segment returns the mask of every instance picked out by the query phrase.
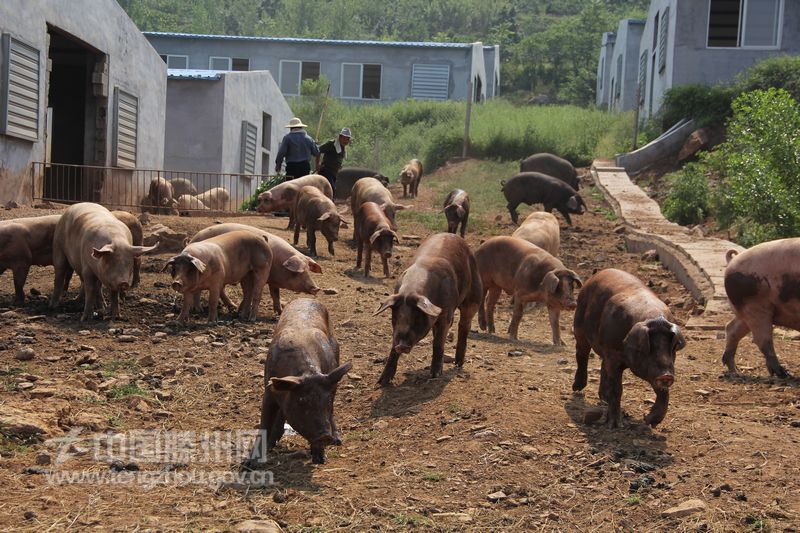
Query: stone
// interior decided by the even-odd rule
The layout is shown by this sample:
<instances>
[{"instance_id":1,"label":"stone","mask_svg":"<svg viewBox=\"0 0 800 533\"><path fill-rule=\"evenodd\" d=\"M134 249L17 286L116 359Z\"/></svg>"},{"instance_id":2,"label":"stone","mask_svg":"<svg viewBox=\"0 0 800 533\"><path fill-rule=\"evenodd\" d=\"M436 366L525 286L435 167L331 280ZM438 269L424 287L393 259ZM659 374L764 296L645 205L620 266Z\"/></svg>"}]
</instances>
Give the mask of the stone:
<instances>
[{"instance_id":1,"label":"stone","mask_svg":"<svg viewBox=\"0 0 800 533\"><path fill-rule=\"evenodd\" d=\"M0 425L3 429L3 433L8 437L12 437L21 439L40 438L50 434L54 431L48 424L37 415L20 410L7 404L4 405L0 414Z\"/></svg>"},{"instance_id":2,"label":"stone","mask_svg":"<svg viewBox=\"0 0 800 533\"><path fill-rule=\"evenodd\" d=\"M658 261L659 259L659 255L656 249L651 249L644 252L641 257L642 261L652 262L653 261Z\"/></svg>"},{"instance_id":3,"label":"stone","mask_svg":"<svg viewBox=\"0 0 800 533\"><path fill-rule=\"evenodd\" d=\"M39 453L36 457L36 464L42 466L51 464L51 457L49 454L45 453Z\"/></svg>"},{"instance_id":4,"label":"stone","mask_svg":"<svg viewBox=\"0 0 800 533\"><path fill-rule=\"evenodd\" d=\"M148 412L152 410L146 400L140 396L132 396L127 400L126 404L129 409L133 409L140 412Z\"/></svg>"},{"instance_id":5,"label":"stone","mask_svg":"<svg viewBox=\"0 0 800 533\"><path fill-rule=\"evenodd\" d=\"M35 356L34 350L28 347L24 347L18 349L15 354L15 359L21 361L28 361L32 360Z\"/></svg>"},{"instance_id":6,"label":"stone","mask_svg":"<svg viewBox=\"0 0 800 533\"><path fill-rule=\"evenodd\" d=\"M281 533L282 530L278 524L271 520L246 520L236 525L236 531L252 533Z\"/></svg>"},{"instance_id":7,"label":"stone","mask_svg":"<svg viewBox=\"0 0 800 533\"><path fill-rule=\"evenodd\" d=\"M154 224L148 226L146 234L144 235L143 244L146 246L152 246L159 242L158 253L178 252L182 251L188 241L188 234L175 231L168 227L161 224Z\"/></svg>"},{"instance_id":8,"label":"stone","mask_svg":"<svg viewBox=\"0 0 800 533\"><path fill-rule=\"evenodd\" d=\"M507 495L502 491L498 491L488 495L487 498L490 501L494 503L498 502L507 498Z\"/></svg>"},{"instance_id":9,"label":"stone","mask_svg":"<svg viewBox=\"0 0 800 533\"><path fill-rule=\"evenodd\" d=\"M155 361L152 356L148 355L146 355L137 360L137 364L142 367L154 366L155 362Z\"/></svg>"},{"instance_id":10,"label":"stone","mask_svg":"<svg viewBox=\"0 0 800 533\"><path fill-rule=\"evenodd\" d=\"M325 288L324 290L323 288L323 293L327 295L334 295L338 294L339 291L337 289L333 288Z\"/></svg>"},{"instance_id":11,"label":"stone","mask_svg":"<svg viewBox=\"0 0 800 533\"><path fill-rule=\"evenodd\" d=\"M519 350L510 350L512 351L508 351L507 355L510 357L519 357L523 355L524 353L523 351Z\"/></svg>"},{"instance_id":12,"label":"stone","mask_svg":"<svg viewBox=\"0 0 800 533\"><path fill-rule=\"evenodd\" d=\"M698 151L707 147L710 139L710 130L707 128L702 128L693 132L685 142L678 155L678 160L682 162L693 158Z\"/></svg>"},{"instance_id":13,"label":"stone","mask_svg":"<svg viewBox=\"0 0 800 533\"><path fill-rule=\"evenodd\" d=\"M677 506L667 509L660 514L664 518L682 518L705 510L707 506L702 500L696 499L691 499L683 502Z\"/></svg>"},{"instance_id":14,"label":"stone","mask_svg":"<svg viewBox=\"0 0 800 533\"><path fill-rule=\"evenodd\" d=\"M117 338L118 342L123 343L131 343L135 342L137 338L135 337L136 336L123 334L118 337Z\"/></svg>"},{"instance_id":15,"label":"stone","mask_svg":"<svg viewBox=\"0 0 800 533\"><path fill-rule=\"evenodd\" d=\"M438 443L444 442L452 439L452 436L450 435L445 435L437 438L436 441Z\"/></svg>"},{"instance_id":16,"label":"stone","mask_svg":"<svg viewBox=\"0 0 800 533\"><path fill-rule=\"evenodd\" d=\"M586 409L585 408L583 420L584 424L591 424L601 419L604 413L604 409L601 407L590 407Z\"/></svg>"}]
</instances>

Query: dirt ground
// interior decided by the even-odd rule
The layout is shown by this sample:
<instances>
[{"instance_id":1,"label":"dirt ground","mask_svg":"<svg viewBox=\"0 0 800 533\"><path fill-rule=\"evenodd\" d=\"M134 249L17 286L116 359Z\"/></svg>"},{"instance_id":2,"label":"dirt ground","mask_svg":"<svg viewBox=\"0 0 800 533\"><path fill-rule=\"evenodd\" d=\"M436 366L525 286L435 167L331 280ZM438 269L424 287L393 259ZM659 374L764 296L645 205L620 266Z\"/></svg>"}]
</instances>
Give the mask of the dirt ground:
<instances>
[{"instance_id":1,"label":"dirt ground","mask_svg":"<svg viewBox=\"0 0 800 533\"><path fill-rule=\"evenodd\" d=\"M145 258L141 286L128 295L122 320L79 323L80 310L73 302L50 312L46 299L52 289L52 267L34 268L25 289L35 294L23 308L11 308L13 287L9 271L0 280L0 414L13 413L36 421L49 432L44 441L16 439L0 426L0 530L233 530L245 519L271 519L288 531L374 530L603 531L797 531L800 527L800 381L769 379L762 356L747 338L737 355L742 377L725 378L720 360L723 347L722 331L687 331L688 345L678 356L670 409L664 422L653 431L641 421L655 396L650 387L627 372L623 391L624 426L616 430L583 423L584 406L597 405L599 358L591 358L589 384L583 393L571 393L575 364L570 311L561 315L565 348L553 348L545 309L527 311L516 343L504 333L511 314L508 297L501 300L496 337L478 331L474 322L463 371L446 364L444 378L429 380L430 336L401 359L393 387L375 388L392 337L389 315L372 316L429 229L407 224L399 227L404 239L391 263L392 279L366 279L355 268L355 252L344 229L334 259L319 245L323 274L314 276L319 286L336 293L317 295L331 313L343 361L353 361L352 374L341 382L334 412L345 443L329 450L326 465L311 465L307 444L298 436L285 437L266 463L275 485L263 487L236 484L48 483L48 472L86 472L107 476L116 467L139 468L139 473L239 472L238 458L225 454L178 460L168 454L129 457L112 465L95 436L123 438L141 430L224 434L257 427L263 386L263 362L277 318L265 300L257 323L240 323L223 314L220 324L208 327L201 316L186 328L175 323L179 302L161 270L169 254ZM590 213L573 218L575 227L562 226L562 261L586 280L596 268L623 268L648 282L683 323L695 307L689 294L664 267L627 252L610 209L598 194L585 190ZM800 348L795 331L776 333L776 350L789 370L800 374ZM208 218L153 217L153 221L190 234L214 222ZM286 219L269 216L230 219L250 223L287 238ZM706 508L682 518L662 517L662 511L697 498ZM511 234L508 213L485 215L493 234ZM42 215L48 211L22 208L0 212L2 218ZM404 202L425 210L434 201L423 183L420 198ZM19 348L32 348L35 354L30 362L14 359ZM491 234L468 233L467 240L474 247ZM426 180L449 179L456 170L447 168ZM283 301L306 296L282 292ZM62 440L71 430L76 442Z\"/></svg>"}]
</instances>

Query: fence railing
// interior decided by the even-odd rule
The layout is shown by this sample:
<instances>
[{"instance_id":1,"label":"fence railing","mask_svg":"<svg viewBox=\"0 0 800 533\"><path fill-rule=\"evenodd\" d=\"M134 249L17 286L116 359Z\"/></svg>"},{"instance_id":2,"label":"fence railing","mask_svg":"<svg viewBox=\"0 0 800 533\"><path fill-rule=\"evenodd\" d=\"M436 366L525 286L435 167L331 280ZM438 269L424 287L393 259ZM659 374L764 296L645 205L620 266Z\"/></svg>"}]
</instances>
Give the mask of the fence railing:
<instances>
[{"instance_id":1,"label":"fence railing","mask_svg":"<svg viewBox=\"0 0 800 533\"><path fill-rule=\"evenodd\" d=\"M33 200L73 203L88 201L99 203L108 207L163 214L199 213L205 211L245 212L261 182L277 179L273 176L225 173L145 169L129 169L110 167L33 162L31 166Z\"/></svg>"}]
</instances>

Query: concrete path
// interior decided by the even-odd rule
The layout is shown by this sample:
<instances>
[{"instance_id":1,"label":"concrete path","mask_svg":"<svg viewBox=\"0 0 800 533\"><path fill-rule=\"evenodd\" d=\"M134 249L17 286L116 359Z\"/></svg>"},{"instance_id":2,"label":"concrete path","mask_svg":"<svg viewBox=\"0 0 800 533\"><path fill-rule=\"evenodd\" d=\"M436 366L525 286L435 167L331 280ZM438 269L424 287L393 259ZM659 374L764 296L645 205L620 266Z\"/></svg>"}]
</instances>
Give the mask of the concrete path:
<instances>
[{"instance_id":1,"label":"concrete path","mask_svg":"<svg viewBox=\"0 0 800 533\"><path fill-rule=\"evenodd\" d=\"M673 272L690 291L696 300L706 307L702 315L692 317L685 326L690 329L722 329L732 316L724 287L725 254L729 249L744 250L744 248L730 241L696 235L684 227L670 222L663 217L659 205L645 194L636 184L632 183L624 168L604 166L598 161L591 169L596 183L627 227L625 238L628 249L636 253L656 248L663 264Z\"/></svg>"}]
</instances>

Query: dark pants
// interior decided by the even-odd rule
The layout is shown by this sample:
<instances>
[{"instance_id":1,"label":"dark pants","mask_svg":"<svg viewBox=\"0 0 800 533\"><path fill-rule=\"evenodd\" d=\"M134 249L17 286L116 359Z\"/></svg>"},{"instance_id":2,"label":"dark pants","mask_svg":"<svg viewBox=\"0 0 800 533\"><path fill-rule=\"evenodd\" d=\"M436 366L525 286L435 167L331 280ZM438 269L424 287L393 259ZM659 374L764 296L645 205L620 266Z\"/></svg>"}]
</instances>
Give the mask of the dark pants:
<instances>
[{"instance_id":1,"label":"dark pants","mask_svg":"<svg viewBox=\"0 0 800 533\"><path fill-rule=\"evenodd\" d=\"M301 162L286 162L285 170L286 174L285 182L310 174L310 163L307 161L303 161Z\"/></svg>"},{"instance_id":2,"label":"dark pants","mask_svg":"<svg viewBox=\"0 0 800 533\"><path fill-rule=\"evenodd\" d=\"M317 173L323 176L328 180L331 186L335 197L336 183L336 177L339 171L334 171L328 168L322 167Z\"/></svg>"}]
</instances>

